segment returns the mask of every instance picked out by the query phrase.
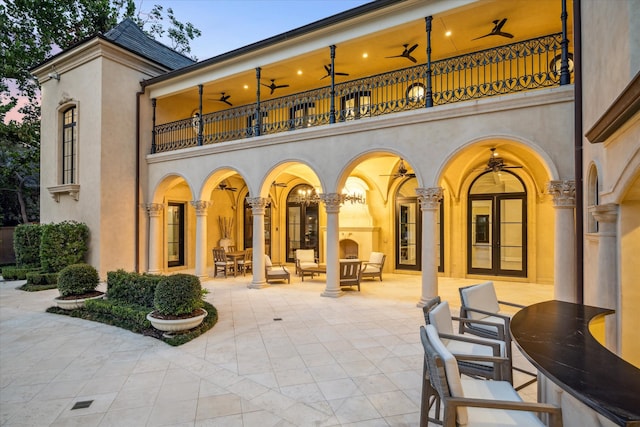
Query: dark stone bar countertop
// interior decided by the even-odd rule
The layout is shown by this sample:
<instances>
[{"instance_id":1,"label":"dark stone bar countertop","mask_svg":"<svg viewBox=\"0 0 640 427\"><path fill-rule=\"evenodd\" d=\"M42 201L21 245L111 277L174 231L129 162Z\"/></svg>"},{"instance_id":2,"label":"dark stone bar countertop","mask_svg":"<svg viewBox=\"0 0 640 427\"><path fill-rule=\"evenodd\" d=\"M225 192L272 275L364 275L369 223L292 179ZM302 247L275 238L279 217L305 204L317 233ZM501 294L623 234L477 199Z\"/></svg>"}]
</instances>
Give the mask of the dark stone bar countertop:
<instances>
[{"instance_id":1,"label":"dark stone bar countertop","mask_svg":"<svg viewBox=\"0 0 640 427\"><path fill-rule=\"evenodd\" d=\"M532 305L521 310L513 316L511 323L511 333L518 346L531 363L545 376L561 388L589 407L621 426L640 426L640 370L608 350L591 335L588 324L595 317L612 313L613 310L553 300Z\"/></svg>"}]
</instances>

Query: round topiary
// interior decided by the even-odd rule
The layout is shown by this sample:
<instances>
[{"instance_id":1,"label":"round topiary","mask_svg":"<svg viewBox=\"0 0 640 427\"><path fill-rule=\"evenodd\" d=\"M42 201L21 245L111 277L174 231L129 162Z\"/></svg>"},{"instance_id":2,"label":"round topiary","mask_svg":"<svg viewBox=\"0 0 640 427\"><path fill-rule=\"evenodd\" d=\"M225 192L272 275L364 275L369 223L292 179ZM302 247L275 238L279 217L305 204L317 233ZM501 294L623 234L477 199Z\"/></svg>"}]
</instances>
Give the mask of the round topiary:
<instances>
[{"instance_id":1,"label":"round topiary","mask_svg":"<svg viewBox=\"0 0 640 427\"><path fill-rule=\"evenodd\" d=\"M99 275L96 269L92 266L88 264L73 264L66 267L59 272L57 285L60 293L63 297L74 295L82 295L94 292L99 282Z\"/></svg>"},{"instance_id":2,"label":"round topiary","mask_svg":"<svg viewBox=\"0 0 640 427\"><path fill-rule=\"evenodd\" d=\"M202 293L202 289L199 277L188 274L174 274L176 275L167 276L160 280L156 287L154 298L154 307L157 312L163 315L172 316L176 316L187 315L192 313L203 306Z\"/></svg>"}]
</instances>

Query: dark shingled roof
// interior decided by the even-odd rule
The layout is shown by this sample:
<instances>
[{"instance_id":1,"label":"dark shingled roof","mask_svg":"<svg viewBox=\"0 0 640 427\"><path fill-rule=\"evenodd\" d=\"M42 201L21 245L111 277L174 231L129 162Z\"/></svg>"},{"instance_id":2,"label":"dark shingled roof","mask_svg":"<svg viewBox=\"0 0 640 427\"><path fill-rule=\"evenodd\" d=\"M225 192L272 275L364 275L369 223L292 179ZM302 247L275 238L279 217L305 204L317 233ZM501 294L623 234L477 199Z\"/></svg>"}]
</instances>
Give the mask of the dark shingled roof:
<instances>
[{"instance_id":1,"label":"dark shingled roof","mask_svg":"<svg viewBox=\"0 0 640 427\"><path fill-rule=\"evenodd\" d=\"M104 34L105 38L122 47L173 70L194 64L195 61L156 41L147 35L130 19L126 19Z\"/></svg>"}]
</instances>

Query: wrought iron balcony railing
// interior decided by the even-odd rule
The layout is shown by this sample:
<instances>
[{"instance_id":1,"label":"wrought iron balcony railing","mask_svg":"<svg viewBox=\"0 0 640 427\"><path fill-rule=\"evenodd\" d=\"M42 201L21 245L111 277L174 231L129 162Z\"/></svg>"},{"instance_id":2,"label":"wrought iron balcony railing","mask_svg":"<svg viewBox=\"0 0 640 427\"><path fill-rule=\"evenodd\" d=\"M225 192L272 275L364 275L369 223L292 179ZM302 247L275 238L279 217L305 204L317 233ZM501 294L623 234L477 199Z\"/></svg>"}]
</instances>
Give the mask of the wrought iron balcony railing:
<instances>
[{"instance_id":1,"label":"wrought iron balcony railing","mask_svg":"<svg viewBox=\"0 0 640 427\"><path fill-rule=\"evenodd\" d=\"M333 113L330 86L224 110L155 126L153 134L152 153L168 151L200 145L198 139L199 126L202 119L202 145L288 131L333 123L332 114L337 122L353 120L426 107L425 101L428 75L427 66L423 64L342 83L335 85ZM560 71L557 65L561 52L561 33L437 61L431 64L431 81L433 105L439 105L560 85ZM257 104L261 110L257 114Z\"/></svg>"}]
</instances>

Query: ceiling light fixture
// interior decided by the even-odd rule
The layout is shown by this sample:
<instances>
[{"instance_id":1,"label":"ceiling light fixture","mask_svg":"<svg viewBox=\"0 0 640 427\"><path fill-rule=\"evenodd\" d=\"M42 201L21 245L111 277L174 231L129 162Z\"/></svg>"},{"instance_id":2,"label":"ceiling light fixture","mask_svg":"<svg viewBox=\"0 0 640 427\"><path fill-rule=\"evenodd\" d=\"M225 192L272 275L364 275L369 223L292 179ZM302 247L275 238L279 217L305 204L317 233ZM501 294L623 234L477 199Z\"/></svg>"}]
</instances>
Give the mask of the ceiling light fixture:
<instances>
[{"instance_id":1,"label":"ceiling light fixture","mask_svg":"<svg viewBox=\"0 0 640 427\"><path fill-rule=\"evenodd\" d=\"M445 36L448 37L450 37L452 33L449 29L448 31L445 32Z\"/></svg>"}]
</instances>

